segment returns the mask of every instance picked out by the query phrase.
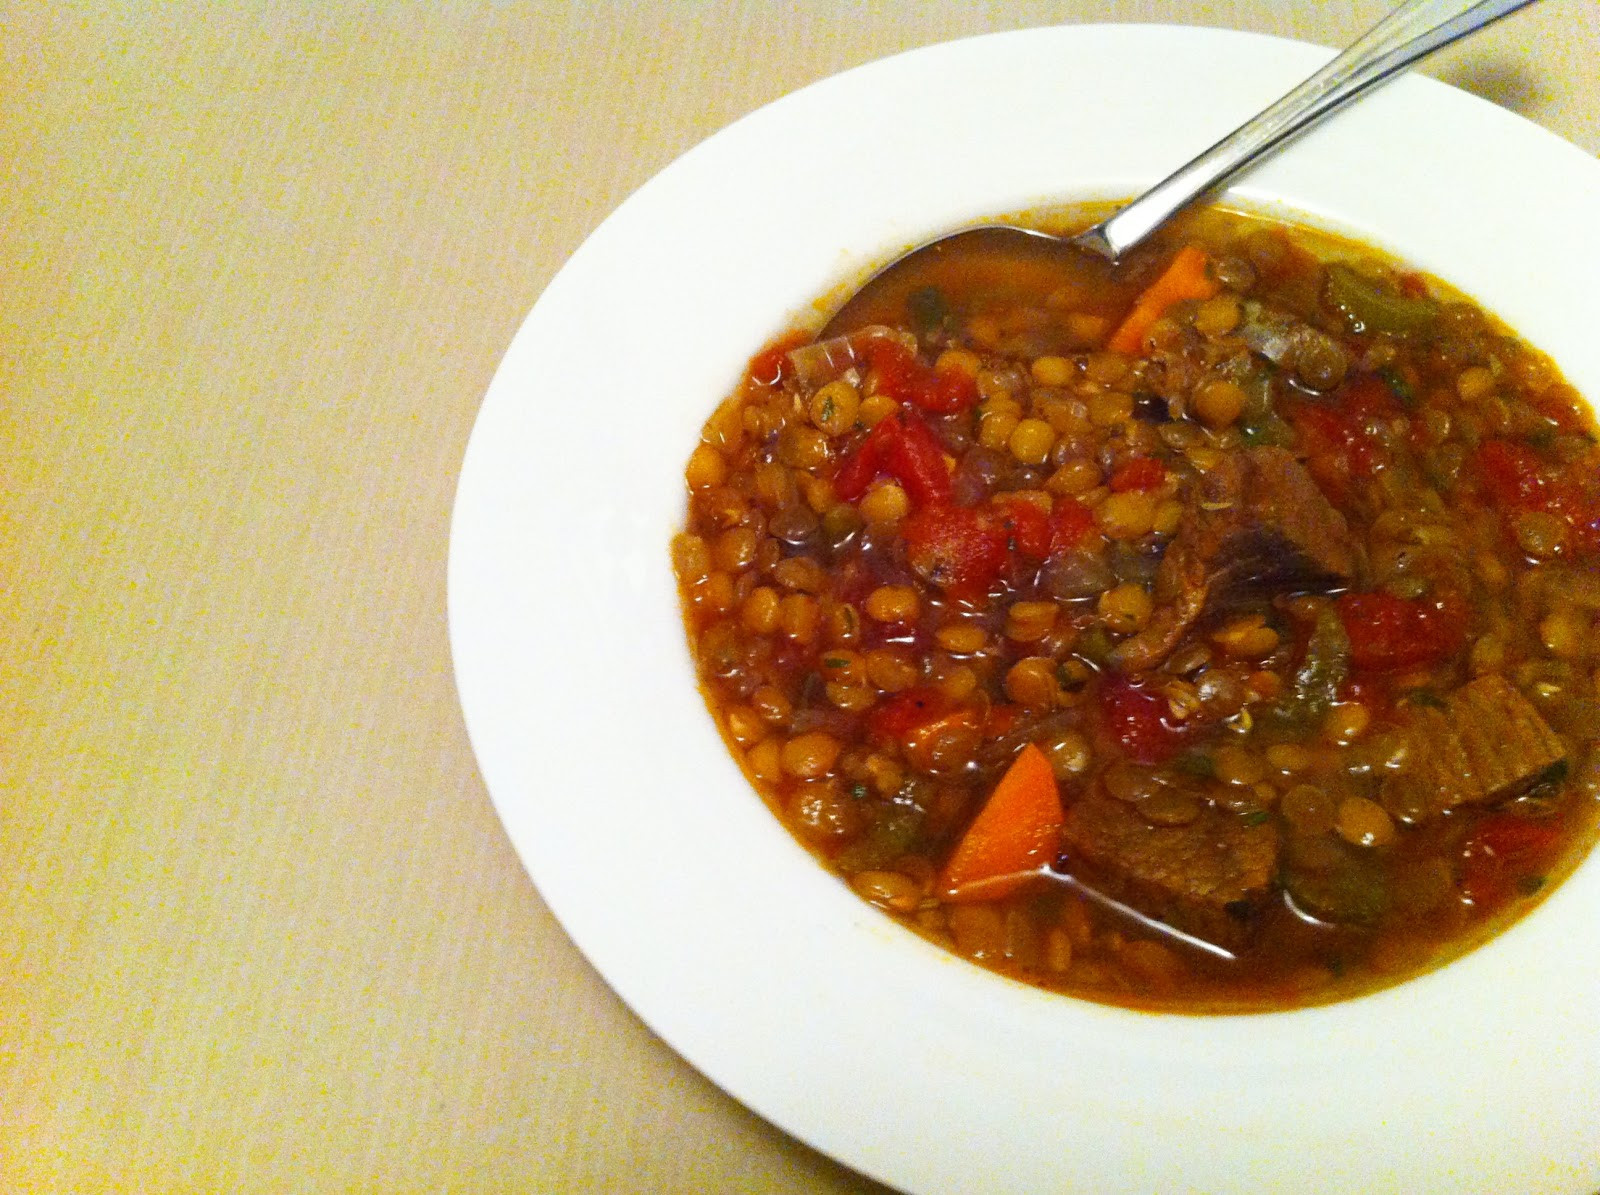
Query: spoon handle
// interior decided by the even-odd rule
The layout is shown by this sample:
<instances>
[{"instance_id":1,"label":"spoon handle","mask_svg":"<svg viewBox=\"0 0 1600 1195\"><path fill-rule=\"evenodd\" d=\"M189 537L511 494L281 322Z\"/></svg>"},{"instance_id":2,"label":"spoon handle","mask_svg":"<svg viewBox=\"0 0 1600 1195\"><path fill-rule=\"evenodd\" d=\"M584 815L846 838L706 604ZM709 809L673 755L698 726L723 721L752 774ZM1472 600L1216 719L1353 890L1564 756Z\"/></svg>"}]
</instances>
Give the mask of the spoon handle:
<instances>
[{"instance_id":1,"label":"spoon handle","mask_svg":"<svg viewBox=\"0 0 1600 1195\"><path fill-rule=\"evenodd\" d=\"M1298 87L1103 222L1076 237L1076 242L1114 262L1191 200L1300 133L1321 118L1425 56L1533 2L1529 0L1405 0L1371 30Z\"/></svg>"}]
</instances>

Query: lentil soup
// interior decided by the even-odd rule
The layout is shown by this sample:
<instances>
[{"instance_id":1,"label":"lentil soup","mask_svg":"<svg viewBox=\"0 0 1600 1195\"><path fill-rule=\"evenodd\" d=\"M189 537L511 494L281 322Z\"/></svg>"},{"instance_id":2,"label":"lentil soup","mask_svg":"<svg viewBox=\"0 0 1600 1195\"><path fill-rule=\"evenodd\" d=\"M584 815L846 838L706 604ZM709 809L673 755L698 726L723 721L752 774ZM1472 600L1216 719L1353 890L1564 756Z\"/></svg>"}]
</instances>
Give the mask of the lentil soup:
<instances>
[{"instance_id":1,"label":"lentil soup","mask_svg":"<svg viewBox=\"0 0 1600 1195\"><path fill-rule=\"evenodd\" d=\"M846 334L823 343L797 331L759 352L687 461L688 522L672 546L690 643L708 706L752 783L795 835L861 896L929 939L1014 978L1092 1000L1186 1013L1270 1010L1338 1000L1398 982L1460 954L1520 916L1580 861L1596 836L1600 783L1600 446L1589 410L1548 360L1450 289L1358 246L1306 229L1212 208L1185 216L1118 267L976 245L902 279Z\"/></svg>"}]
</instances>

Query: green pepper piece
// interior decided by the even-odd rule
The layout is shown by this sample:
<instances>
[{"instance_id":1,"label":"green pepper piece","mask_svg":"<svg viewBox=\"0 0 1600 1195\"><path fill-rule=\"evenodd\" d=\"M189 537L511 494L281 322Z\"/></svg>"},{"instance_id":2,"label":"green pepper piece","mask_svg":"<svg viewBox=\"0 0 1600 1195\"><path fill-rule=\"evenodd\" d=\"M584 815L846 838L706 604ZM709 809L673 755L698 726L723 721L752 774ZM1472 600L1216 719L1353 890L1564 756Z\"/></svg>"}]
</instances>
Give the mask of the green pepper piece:
<instances>
[{"instance_id":1,"label":"green pepper piece","mask_svg":"<svg viewBox=\"0 0 1600 1195\"><path fill-rule=\"evenodd\" d=\"M1349 673L1351 649L1348 636L1336 611L1330 606L1320 611L1308 640L1304 658L1294 674L1286 691L1271 711L1272 720L1281 725L1296 729L1304 729L1320 722L1337 699L1338 693Z\"/></svg>"},{"instance_id":2,"label":"green pepper piece","mask_svg":"<svg viewBox=\"0 0 1600 1195\"><path fill-rule=\"evenodd\" d=\"M1340 314L1355 333L1377 332L1400 335L1425 331L1434 323L1439 311L1439 303L1428 297L1408 297L1390 292L1344 263L1331 263L1326 267L1323 297L1327 305Z\"/></svg>"},{"instance_id":3,"label":"green pepper piece","mask_svg":"<svg viewBox=\"0 0 1600 1195\"><path fill-rule=\"evenodd\" d=\"M1192 750L1181 754L1173 760L1171 766L1173 770L1185 775L1209 781L1215 777L1215 764L1211 755L1204 751Z\"/></svg>"},{"instance_id":4,"label":"green pepper piece","mask_svg":"<svg viewBox=\"0 0 1600 1195\"><path fill-rule=\"evenodd\" d=\"M1109 656L1114 645L1106 628L1097 623L1085 629L1079 637L1075 645L1075 651L1078 656L1097 667L1103 665Z\"/></svg>"},{"instance_id":5,"label":"green pepper piece","mask_svg":"<svg viewBox=\"0 0 1600 1195\"><path fill-rule=\"evenodd\" d=\"M1419 687L1404 694L1400 700L1400 704L1443 710L1449 709L1446 703L1439 695L1424 687Z\"/></svg>"},{"instance_id":6,"label":"green pepper piece","mask_svg":"<svg viewBox=\"0 0 1600 1195\"><path fill-rule=\"evenodd\" d=\"M1382 367L1377 371L1378 375L1386 384L1399 402L1408 409L1414 409L1417 404L1417 396L1414 389L1401 371L1391 365Z\"/></svg>"},{"instance_id":7,"label":"green pepper piece","mask_svg":"<svg viewBox=\"0 0 1600 1195\"><path fill-rule=\"evenodd\" d=\"M1246 397L1238 422L1240 433L1247 444L1286 447L1291 446L1295 440L1293 429L1275 410L1272 393L1272 371L1266 367L1246 370L1235 379L1244 391Z\"/></svg>"},{"instance_id":8,"label":"green pepper piece","mask_svg":"<svg viewBox=\"0 0 1600 1195\"><path fill-rule=\"evenodd\" d=\"M844 849L835 859L836 865L847 874L857 871L883 868L911 851L921 835L923 816L916 808L898 804L877 810L867 833Z\"/></svg>"},{"instance_id":9,"label":"green pepper piece","mask_svg":"<svg viewBox=\"0 0 1600 1195\"><path fill-rule=\"evenodd\" d=\"M1241 420L1240 433L1245 443L1252 446L1263 445L1286 447L1293 445L1295 441L1293 429L1284 419L1270 412L1259 419L1247 422Z\"/></svg>"}]
</instances>

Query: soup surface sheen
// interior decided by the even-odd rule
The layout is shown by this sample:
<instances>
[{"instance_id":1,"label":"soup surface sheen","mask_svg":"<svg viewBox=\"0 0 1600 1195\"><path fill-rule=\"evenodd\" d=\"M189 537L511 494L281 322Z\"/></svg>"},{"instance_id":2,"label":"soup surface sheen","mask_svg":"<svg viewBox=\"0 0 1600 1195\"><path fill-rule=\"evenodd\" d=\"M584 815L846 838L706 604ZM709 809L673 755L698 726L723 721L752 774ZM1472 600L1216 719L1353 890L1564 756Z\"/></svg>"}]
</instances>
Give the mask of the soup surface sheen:
<instances>
[{"instance_id":1,"label":"soup surface sheen","mask_svg":"<svg viewBox=\"0 0 1600 1195\"><path fill-rule=\"evenodd\" d=\"M1316 231L1216 209L1186 215L1118 267L976 243L897 280L851 332L821 345L798 331L758 353L688 459L688 522L673 547L691 648L710 710L755 787L798 838L862 896L926 937L1013 978L1097 1001L1186 1013L1271 1010L1342 999L1394 983L1456 956L1521 915L1581 859L1595 838L1600 796L1600 456L1592 415L1548 360L1443 284Z\"/></svg>"}]
</instances>

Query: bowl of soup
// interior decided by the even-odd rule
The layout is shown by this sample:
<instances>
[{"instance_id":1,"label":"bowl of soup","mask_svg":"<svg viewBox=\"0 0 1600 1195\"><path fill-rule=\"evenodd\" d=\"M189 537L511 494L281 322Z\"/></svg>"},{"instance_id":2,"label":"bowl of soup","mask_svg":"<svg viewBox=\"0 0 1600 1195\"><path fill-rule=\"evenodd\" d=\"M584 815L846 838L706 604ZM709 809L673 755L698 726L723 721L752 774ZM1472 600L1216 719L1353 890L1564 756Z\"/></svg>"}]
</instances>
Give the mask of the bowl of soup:
<instances>
[{"instance_id":1,"label":"bowl of soup","mask_svg":"<svg viewBox=\"0 0 1600 1195\"><path fill-rule=\"evenodd\" d=\"M1579 151L1480 100L1410 77L1368 98L1178 222L1120 266L1011 260L978 244L827 340L816 335L841 297L877 265L936 234L994 218L1064 226L1156 179L1316 67L1324 50L1205 29L1076 26L931 47L825 81L750 116L678 160L600 226L539 300L494 379L464 464L450 551L450 629L467 725L497 809L538 887L578 946L647 1023L730 1094L816 1147L903 1190L1588 1190L1596 1184L1600 878L1588 852L1595 833L1597 499L1593 410L1600 360L1580 301L1599 264L1600 167Z\"/></svg>"}]
</instances>

